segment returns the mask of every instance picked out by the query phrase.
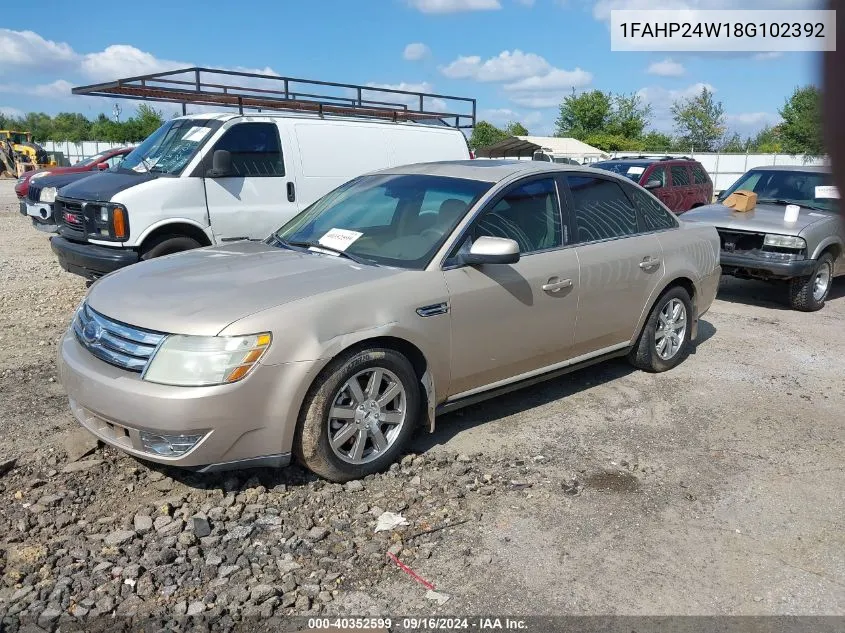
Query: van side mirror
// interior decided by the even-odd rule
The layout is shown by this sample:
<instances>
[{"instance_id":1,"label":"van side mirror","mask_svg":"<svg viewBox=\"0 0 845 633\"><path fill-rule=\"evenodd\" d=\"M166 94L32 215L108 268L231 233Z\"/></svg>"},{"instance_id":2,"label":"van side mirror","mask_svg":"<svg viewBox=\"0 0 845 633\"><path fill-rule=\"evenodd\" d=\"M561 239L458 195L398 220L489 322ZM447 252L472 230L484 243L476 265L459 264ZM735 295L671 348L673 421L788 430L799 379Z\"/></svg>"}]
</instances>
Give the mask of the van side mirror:
<instances>
[{"instance_id":1,"label":"van side mirror","mask_svg":"<svg viewBox=\"0 0 845 633\"><path fill-rule=\"evenodd\" d=\"M235 175L232 164L232 160L231 153L226 150L214 150L212 158L212 168L207 174L208 177L215 178L227 177Z\"/></svg>"},{"instance_id":2,"label":"van side mirror","mask_svg":"<svg viewBox=\"0 0 845 633\"><path fill-rule=\"evenodd\" d=\"M644 186L645 189L657 189L662 187L663 185L661 181L657 179L650 179Z\"/></svg>"},{"instance_id":3,"label":"van side mirror","mask_svg":"<svg viewBox=\"0 0 845 633\"><path fill-rule=\"evenodd\" d=\"M517 263L520 258L519 246L517 242L511 239L487 236L482 236L475 240L471 247L469 252L463 255L462 259L464 264L473 265L496 264L508 264Z\"/></svg>"}]
</instances>

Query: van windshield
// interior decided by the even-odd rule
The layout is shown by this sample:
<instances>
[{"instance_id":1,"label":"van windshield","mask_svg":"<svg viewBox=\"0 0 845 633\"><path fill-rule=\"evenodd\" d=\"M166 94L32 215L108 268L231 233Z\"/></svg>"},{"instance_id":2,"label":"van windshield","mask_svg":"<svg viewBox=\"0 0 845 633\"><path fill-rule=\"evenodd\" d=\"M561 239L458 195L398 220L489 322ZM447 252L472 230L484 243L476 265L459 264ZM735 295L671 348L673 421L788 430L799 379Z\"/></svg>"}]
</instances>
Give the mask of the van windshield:
<instances>
[{"instance_id":1,"label":"van windshield","mask_svg":"<svg viewBox=\"0 0 845 633\"><path fill-rule=\"evenodd\" d=\"M219 121L207 120L176 119L165 123L126 156L120 167L142 173L156 173L178 175L193 157L204 142L219 125Z\"/></svg>"},{"instance_id":2,"label":"van windshield","mask_svg":"<svg viewBox=\"0 0 845 633\"><path fill-rule=\"evenodd\" d=\"M361 176L326 195L293 219L267 240L270 244L298 249L324 250L365 263L413 269L423 269L452 232L457 224L490 187L491 183L456 178L417 174L399 175L382 175Z\"/></svg>"}]
</instances>

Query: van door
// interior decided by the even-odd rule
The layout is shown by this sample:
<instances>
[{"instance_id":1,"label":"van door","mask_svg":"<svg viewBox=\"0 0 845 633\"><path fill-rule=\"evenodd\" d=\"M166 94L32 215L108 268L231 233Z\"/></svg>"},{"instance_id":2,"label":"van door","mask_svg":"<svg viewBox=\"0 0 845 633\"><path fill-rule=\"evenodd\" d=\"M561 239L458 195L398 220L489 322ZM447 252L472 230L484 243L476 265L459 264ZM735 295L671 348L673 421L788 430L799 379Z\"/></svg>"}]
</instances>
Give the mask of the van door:
<instances>
[{"instance_id":1,"label":"van door","mask_svg":"<svg viewBox=\"0 0 845 633\"><path fill-rule=\"evenodd\" d=\"M206 175L204 179L207 205L212 232L217 243L241 239L264 239L297 213L298 209L294 179L286 168L278 126L272 122L246 122L236 123L227 129L215 143L205 158ZM212 170L214 152L218 150L225 150L231 154L231 173L215 175Z\"/></svg>"}]
</instances>

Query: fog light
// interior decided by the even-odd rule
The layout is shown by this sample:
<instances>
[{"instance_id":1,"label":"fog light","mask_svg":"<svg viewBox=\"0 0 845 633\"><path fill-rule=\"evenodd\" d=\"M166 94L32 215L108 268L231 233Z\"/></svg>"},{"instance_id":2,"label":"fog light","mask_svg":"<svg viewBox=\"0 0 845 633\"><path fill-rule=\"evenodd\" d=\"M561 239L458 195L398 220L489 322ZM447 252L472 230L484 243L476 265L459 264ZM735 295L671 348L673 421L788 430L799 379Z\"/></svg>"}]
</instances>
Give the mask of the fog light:
<instances>
[{"instance_id":1,"label":"fog light","mask_svg":"<svg viewBox=\"0 0 845 633\"><path fill-rule=\"evenodd\" d=\"M143 450L149 453L164 457L173 457L182 455L194 447L203 437L203 435L163 435L141 431L140 436Z\"/></svg>"}]
</instances>

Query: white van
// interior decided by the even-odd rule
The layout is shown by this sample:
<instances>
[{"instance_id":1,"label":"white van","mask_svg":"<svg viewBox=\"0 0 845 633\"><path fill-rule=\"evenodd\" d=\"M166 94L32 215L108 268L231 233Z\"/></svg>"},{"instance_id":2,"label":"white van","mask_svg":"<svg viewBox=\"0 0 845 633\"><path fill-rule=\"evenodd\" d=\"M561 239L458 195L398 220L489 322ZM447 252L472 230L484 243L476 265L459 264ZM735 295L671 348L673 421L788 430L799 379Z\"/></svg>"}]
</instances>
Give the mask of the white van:
<instances>
[{"instance_id":1,"label":"white van","mask_svg":"<svg viewBox=\"0 0 845 633\"><path fill-rule=\"evenodd\" d=\"M466 138L460 129L440 125L378 121L366 118L318 116L295 113L220 113L191 115L169 120L135 149L116 167L60 188L55 204L60 233L50 243L63 269L92 279L138 261L194 248L243 239L263 239L324 194L356 176L382 168L413 163L471 158Z\"/></svg>"}]
</instances>

